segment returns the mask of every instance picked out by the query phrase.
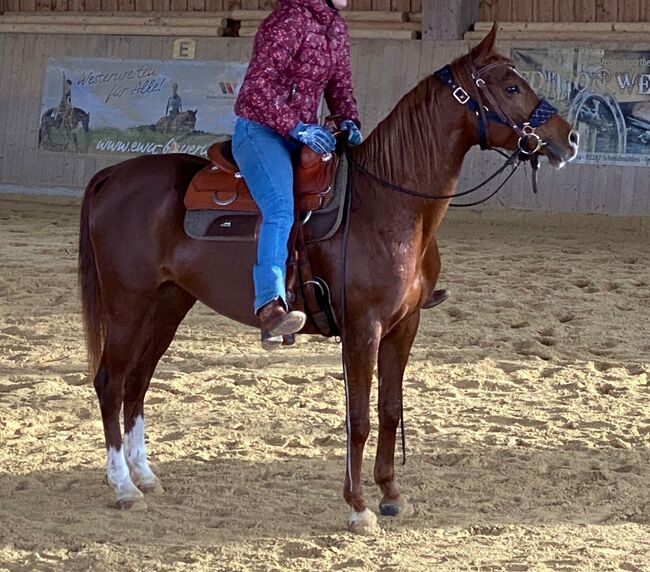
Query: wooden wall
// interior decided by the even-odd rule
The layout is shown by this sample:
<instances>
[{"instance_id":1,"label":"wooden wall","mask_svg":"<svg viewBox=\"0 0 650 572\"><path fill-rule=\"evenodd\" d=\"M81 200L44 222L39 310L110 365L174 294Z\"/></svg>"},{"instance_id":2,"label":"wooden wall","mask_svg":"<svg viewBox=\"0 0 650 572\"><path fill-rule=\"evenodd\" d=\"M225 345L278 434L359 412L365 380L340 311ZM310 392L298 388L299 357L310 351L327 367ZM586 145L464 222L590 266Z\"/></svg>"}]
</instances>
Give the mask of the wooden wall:
<instances>
[{"instance_id":1,"label":"wooden wall","mask_svg":"<svg viewBox=\"0 0 650 572\"><path fill-rule=\"evenodd\" d=\"M275 6L275 0L0 0L0 11L120 11L222 11L238 9L266 10L271 9ZM375 10L381 11L421 12L421 0L349 0L349 9L363 11Z\"/></svg>"},{"instance_id":2,"label":"wooden wall","mask_svg":"<svg viewBox=\"0 0 650 572\"><path fill-rule=\"evenodd\" d=\"M562 0L479 0L480 20L506 22L517 21L540 22L650 22L650 2L646 0L576 0L572 1Z\"/></svg>"},{"instance_id":3,"label":"wooden wall","mask_svg":"<svg viewBox=\"0 0 650 572\"><path fill-rule=\"evenodd\" d=\"M90 155L42 151L36 146L45 70L48 57L72 56L159 59L171 59L173 38L149 37L97 36L93 37L38 34L0 34L0 123L0 183L33 186L82 188L98 169L124 159L125 155ZM509 208L569 212L586 212L650 216L649 167L631 167L571 165L559 172L551 170L545 163L540 174L540 193L534 196L523 170L517 173L488 208ZM364 130L367 134L387 113L403 94L424 76L468 51L469 43L465 41L352 40L352 69ZM202 38L197 41L196 60L248 61L252 45L251 39L225 38ZM460 185L464 189L482 180L497 167L500 161L498 154L474 150L466 158ZM633 50L647 49L647 44L603 45ZM516 41L516 47L538 47L553 44ZM503 42L500 46L501 53L508 53L513 42Z\"/></svg>"},{"instance_id":4,"label":"wooden wall","mask_svg":"<svg viewBox=\"0 0 650 572\"><path fill-rule=\"evenodd\" d=\"M645 0L475 0L479 5L481 21L580 22L612 21L629 22L650 22L650 2ZM0 0L0 11L183 11L217 11L237 9L272 9L276 0ZM363 11L369 10L386 11L421 12L422 0L349 0L349 9Z\"/></svg>"}]
</instances>

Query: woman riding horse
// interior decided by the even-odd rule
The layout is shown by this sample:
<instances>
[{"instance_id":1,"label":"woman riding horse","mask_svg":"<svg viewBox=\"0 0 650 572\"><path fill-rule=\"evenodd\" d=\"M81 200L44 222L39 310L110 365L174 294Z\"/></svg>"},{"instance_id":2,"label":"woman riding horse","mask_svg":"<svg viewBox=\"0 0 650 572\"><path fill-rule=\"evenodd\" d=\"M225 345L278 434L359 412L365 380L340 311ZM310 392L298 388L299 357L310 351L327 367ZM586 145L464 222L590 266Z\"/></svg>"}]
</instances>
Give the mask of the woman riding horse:
<instances>
[{"instance_id":1,"label":"woman riding horse","mask_svg":"<svg viewBox=\"0 0 650 572\"><path fill-rule=\"evenodd\" d=\"M260 318L262 342L266 344L280 336L295 333L303 328L307 317L301 311L288 311L285 288L288 238L294 221L292 158L303 143L321 155L333 152L336 142L332 134L318 123L317 114L323 91L331 113L338 118L338 127L348 131L348 144L357 146L362 140L356 102L353 96L350 67L350 49L346 25L338 11L347 5L347 0L281 0L278 7L260 26L255 38L253 55L234 109L238 117L233 138L233 154L244 178L262 214L256 262L253 271L255 292L254 311Z\"/></svg>"}]
</instances>

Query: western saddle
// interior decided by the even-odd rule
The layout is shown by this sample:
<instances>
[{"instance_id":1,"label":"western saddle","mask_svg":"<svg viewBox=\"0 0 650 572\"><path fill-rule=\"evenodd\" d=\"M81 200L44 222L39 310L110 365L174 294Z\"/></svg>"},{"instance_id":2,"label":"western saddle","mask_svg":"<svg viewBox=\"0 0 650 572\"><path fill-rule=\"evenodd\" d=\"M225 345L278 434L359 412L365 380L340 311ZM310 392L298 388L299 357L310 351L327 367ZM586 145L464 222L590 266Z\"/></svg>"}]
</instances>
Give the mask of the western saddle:
<instances>
[{"instance_id":1,"label":"western saddle","mask_svg":"<svg viewBox=\"0 0 650 572\"><path fill-rule=\"evenodd\" d=\"M194 214L202 216L208 213L224 214L238 220L252 219L255 226L259 225L261 214L240 172L232 153L232 140L212 144L208 151L208 157L211 162L194 176L185 195L184 203L188 211L185 218ZM289 240L289 256L287 272L287 293L289 301L304 307L308 316L322 334L326 336L338 335L338 327L332 311L328 285L319 277L313 276L309 262L303 229L302 216L297 216ZM300 215L321 210L326 217L330 216L326 207L332 203L333 208L337 201L332 201L335 195L334 180L340 156L336 151L322 156L304 145L294 165L294 194L296 209ZM295 336L284 336L284 345L292 345L295 340ZM341 152L348 135L344 133L337 146ZM229 219L219 226L228 227L233 222Z\"/></svg>"},{"instance_id":2,"label":"western saddle","mask_svg":"<svg viewBox=\"0 0 650 572\"><path fill-rule=\"evenodd\" d=\"M208 157L212 163L195 175L190 184L184 202L188 210L206 209L245 212L260 212L240 172L232 153L232 139L211 145L208 151ZM321 155L304 146L294 167L294 195L297 208L301 213L320 210L329 204L333 196L333 179L338 162L338 155L334 153Z\"/></svg>"}]
</instances>

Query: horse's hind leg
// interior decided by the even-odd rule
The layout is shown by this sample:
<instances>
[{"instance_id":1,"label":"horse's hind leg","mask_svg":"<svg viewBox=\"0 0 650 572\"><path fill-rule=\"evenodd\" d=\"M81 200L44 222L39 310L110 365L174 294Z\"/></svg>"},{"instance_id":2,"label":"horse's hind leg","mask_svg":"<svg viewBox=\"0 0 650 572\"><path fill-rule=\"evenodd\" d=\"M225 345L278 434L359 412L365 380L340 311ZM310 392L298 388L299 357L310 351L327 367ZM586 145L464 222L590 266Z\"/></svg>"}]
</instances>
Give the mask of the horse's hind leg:
<instances>
[{"instance_id":1,"label":"horse's hind leg","mask_svg":"<svg viewBox=\"0 0 650 572\"><path fill-rule=\"evenodd\" d=\"M122 438L120 429L119 418L124 396L125 379L132 362L133 348L137 344L142 322L151 303L149 298L130 299L124 306L129 308L131 312L112 313L107 320L106 339L101 361L94 382L99 401L104 429L107 453L107 480L116 493L118 508L129 508L143 495L131 480L122 445Z\"/></svg>"},{"instance_id":2,"label":"horse's hind leg","mask_svg":"<svg viewBox=\"0 0 650 572\"><path fill-rule=\"evenodd\" d=\"M179 325L196 300L180 288L170 283L166 283L159 288L154 305L141 327L136 358L126 377L124 405L124 453L132 481L140 490L146 493L155 491L159 484L158 479L148 465L145 443L143 401L157 363L171 343Z\"/></svg>"},{"instance_id":3,"label":"horse's hind leg","mask_svg":"<svg viewBox=\"0 0 650 572\"><path fill-rule=\"evenodd\" d=\"M378 356L379 398L378 416L379 420L379 431L374 474L375 481L384 495L379 506L381 514L387 516L406 515L411 510L406 501L401 495L395 482L394 461L396 430L401 416L402 406L402 381L410 350L419 325L419 311L393 329L380 343Z\"/></svg>"}]
</instances>

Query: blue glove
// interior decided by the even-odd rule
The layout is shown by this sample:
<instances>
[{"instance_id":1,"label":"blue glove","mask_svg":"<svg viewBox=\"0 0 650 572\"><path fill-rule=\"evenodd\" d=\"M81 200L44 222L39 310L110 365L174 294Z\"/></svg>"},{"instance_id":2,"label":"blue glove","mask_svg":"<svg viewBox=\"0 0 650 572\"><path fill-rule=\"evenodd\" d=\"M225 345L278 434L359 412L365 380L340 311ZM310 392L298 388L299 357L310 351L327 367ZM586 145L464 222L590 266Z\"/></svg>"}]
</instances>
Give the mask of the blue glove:
<instances>
[{"instance_id":1,"label":"blue glove","mask_svg":"<svg viewBox=\"0 0 650 572\"><path fill-rule=\"evenodd\" d=\"M341 123L340 128L343 131L348 131L348 145L353 146L359 145L363 141L363 137L361 132L354 121L349 119L346 119Z\"/></svg>"},{"instance_id":2,"label":"blue glove","mask_svg":"<svg viewBox=\"0 0 650 572\"><path fill-rule=\"evenodd\" d=\"M334 150L336 145L336 141L332 133L325 128L317 124L306 124L299 122L290 132L291 137L310 147L315 152L321 154L327 154Z\"/></svg>"}]
</instances>

